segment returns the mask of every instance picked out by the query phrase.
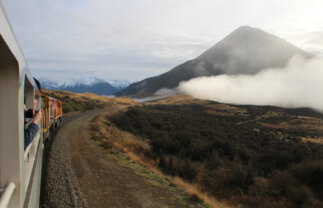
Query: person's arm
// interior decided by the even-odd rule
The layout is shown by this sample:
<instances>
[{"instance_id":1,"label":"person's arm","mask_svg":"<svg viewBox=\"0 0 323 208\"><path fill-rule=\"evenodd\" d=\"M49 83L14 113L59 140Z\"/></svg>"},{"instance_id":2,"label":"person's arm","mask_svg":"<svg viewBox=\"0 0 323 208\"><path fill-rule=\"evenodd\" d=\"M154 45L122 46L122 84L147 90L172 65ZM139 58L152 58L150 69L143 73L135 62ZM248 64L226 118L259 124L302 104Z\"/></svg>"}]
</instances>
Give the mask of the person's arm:
<instances>
[{"instance_id":1,"label":"person's arm","mask_svg":"<svg viewBox=\"0 0 323 208\"><path fill-rule=\"evenodd\" d=\"M25 131L24 136L24 149L26 149L26 147L30 144L37 133L39 129L39 126L37 124L33 123L31 123Z\"/></svg>"},{"instance_id":2,"label":"person's arm","mask_svg":"<svg viewBox=\"0 0 323 208\"><path fill-rule=\"evenodd\" d=\"M37 133L39 129L39 128L38 124L42 116L41 113L41 111L39 111L36 115L33 121L28 127L25 131L24 136L24 150L30 144Z\"/></svg>"}]
</instances>

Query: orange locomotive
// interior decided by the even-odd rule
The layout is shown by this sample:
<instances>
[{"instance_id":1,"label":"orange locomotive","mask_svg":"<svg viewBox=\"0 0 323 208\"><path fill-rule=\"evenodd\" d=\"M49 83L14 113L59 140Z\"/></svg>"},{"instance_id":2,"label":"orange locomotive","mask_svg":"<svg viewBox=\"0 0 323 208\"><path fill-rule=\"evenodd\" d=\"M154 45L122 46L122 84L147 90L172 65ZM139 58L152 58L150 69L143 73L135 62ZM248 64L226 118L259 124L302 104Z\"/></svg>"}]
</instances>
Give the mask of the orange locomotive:
<instances>
[{"instance_id":1,"label":"orange locomotive","mask_svg":"<svg viewBox=\"0 0 323 208\"><path fill-rule=\"evenodd\" d=\"M42 98L42 113L43 117L42 122L42 131L44 140L46 140L50 138L50 130L52 130L56 128L60 125L62 117L62 102L58 99L47 96L46 94L42 92L41 94Z\"/></svg>"}]
</instances>

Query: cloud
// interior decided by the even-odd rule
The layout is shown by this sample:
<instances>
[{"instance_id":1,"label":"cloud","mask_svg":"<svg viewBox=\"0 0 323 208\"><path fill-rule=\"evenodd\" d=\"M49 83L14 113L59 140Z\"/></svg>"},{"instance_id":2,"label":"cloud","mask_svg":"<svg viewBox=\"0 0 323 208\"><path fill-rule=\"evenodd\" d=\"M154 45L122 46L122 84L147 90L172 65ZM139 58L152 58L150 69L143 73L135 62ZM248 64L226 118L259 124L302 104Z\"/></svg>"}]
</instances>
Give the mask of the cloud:
<instances>
[{"instance_id":1,"label":"cloud","mask_svg":"<svg viewBox=\"0 0 323 208\"><path fill-rule=\"evenodd\" d=\"M264 69L260 72L254 75L224 75L209 77L201 77L192 79L186 82L180 83L178 89L181 93L189 94L200 99L207 99L227 103L242 104L265 105L272 105L286 107L308 107L323 110L323 60L319 59L304 60L302 57L293 57L289 62L285 68L280 68Z\"/></svg>"}]
</instances>

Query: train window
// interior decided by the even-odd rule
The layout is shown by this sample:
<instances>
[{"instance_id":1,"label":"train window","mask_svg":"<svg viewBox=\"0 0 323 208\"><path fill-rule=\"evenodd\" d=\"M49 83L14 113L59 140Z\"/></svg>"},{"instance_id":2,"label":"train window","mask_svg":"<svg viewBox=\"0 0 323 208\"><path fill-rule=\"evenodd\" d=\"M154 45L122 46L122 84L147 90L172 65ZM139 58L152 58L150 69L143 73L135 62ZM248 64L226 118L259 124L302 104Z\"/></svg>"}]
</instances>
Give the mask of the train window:
<instances>
[{"instance_id":1,"label":"train window","mask_svg":"<svg viewBox=\"0 0 323 208\"><path fill-rule=\"evenodd\" d=\"M24 94L24 99L25 103L24 103L27 109L33 109L34 107L34 89L32 85L26 75L25 79ZM25 118L25 128L26 128L31 120L30 118Z\"/></svg>"},{"instance_id":2,"label":"train window","mask_svg":"<svg viewBox=\"0 0 323 208\"><path fill-rule=\"evenodd\" d=\"M46 105L45 101L45 97L41 97L41 106L43 110L44 108L45 110L46 106L45 103Z\"/></svg>"},{"instance_id":3,"label":"train window","mask_svg":"<svg viewBox=\"0 0 323 208\"><path fill-rule=\"evenodd\" d=\"M35 99L37 102L37 106L35 108L36 112L37 111L41 110L41 99L39 94L40 94L37 90L35 93Z\"/></svg>"}]
</instances>

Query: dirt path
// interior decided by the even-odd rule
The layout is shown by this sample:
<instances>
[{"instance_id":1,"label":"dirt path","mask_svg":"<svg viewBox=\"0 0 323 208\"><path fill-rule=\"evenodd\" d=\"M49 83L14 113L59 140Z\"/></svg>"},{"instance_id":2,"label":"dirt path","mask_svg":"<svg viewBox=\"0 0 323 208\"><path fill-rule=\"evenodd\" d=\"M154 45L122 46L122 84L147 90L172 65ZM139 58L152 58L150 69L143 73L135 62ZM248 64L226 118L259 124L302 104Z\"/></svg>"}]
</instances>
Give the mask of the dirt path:
<instances>
[{"instance_id":1,"label":"dirt path","mask_svg":"<svg viewBox=\"0 0 323 208\"><path fill-rule=\"evenodd\" d=\"M57 172L46 179L48 184L44 194L46 195L45 200L42 207L89 207L93 208L98 207L121 207L142 208L171 207L206 207L205 205L190 200L184 192L178 188L168 184L165 180L153 175L149 170L132 162L120 153L114 155L110 157L112 153L99 146L97 142L90 138L90 121L97 115L102 114L102 112L95 112L85 114L71 120L62 127L58 132L51 150L55 149L59 142L59 149L64 149L65 162L58 161L60 168L55 167L55 158L51 163L50 168L54 168ZM116 109L112 108L105 113L111 112ZM127 163L131 165L123 165L120 163ZM57 189L57 183L60 184ZM59 173L64 171L64 174Z\"/></svg>"}]
</instances>

